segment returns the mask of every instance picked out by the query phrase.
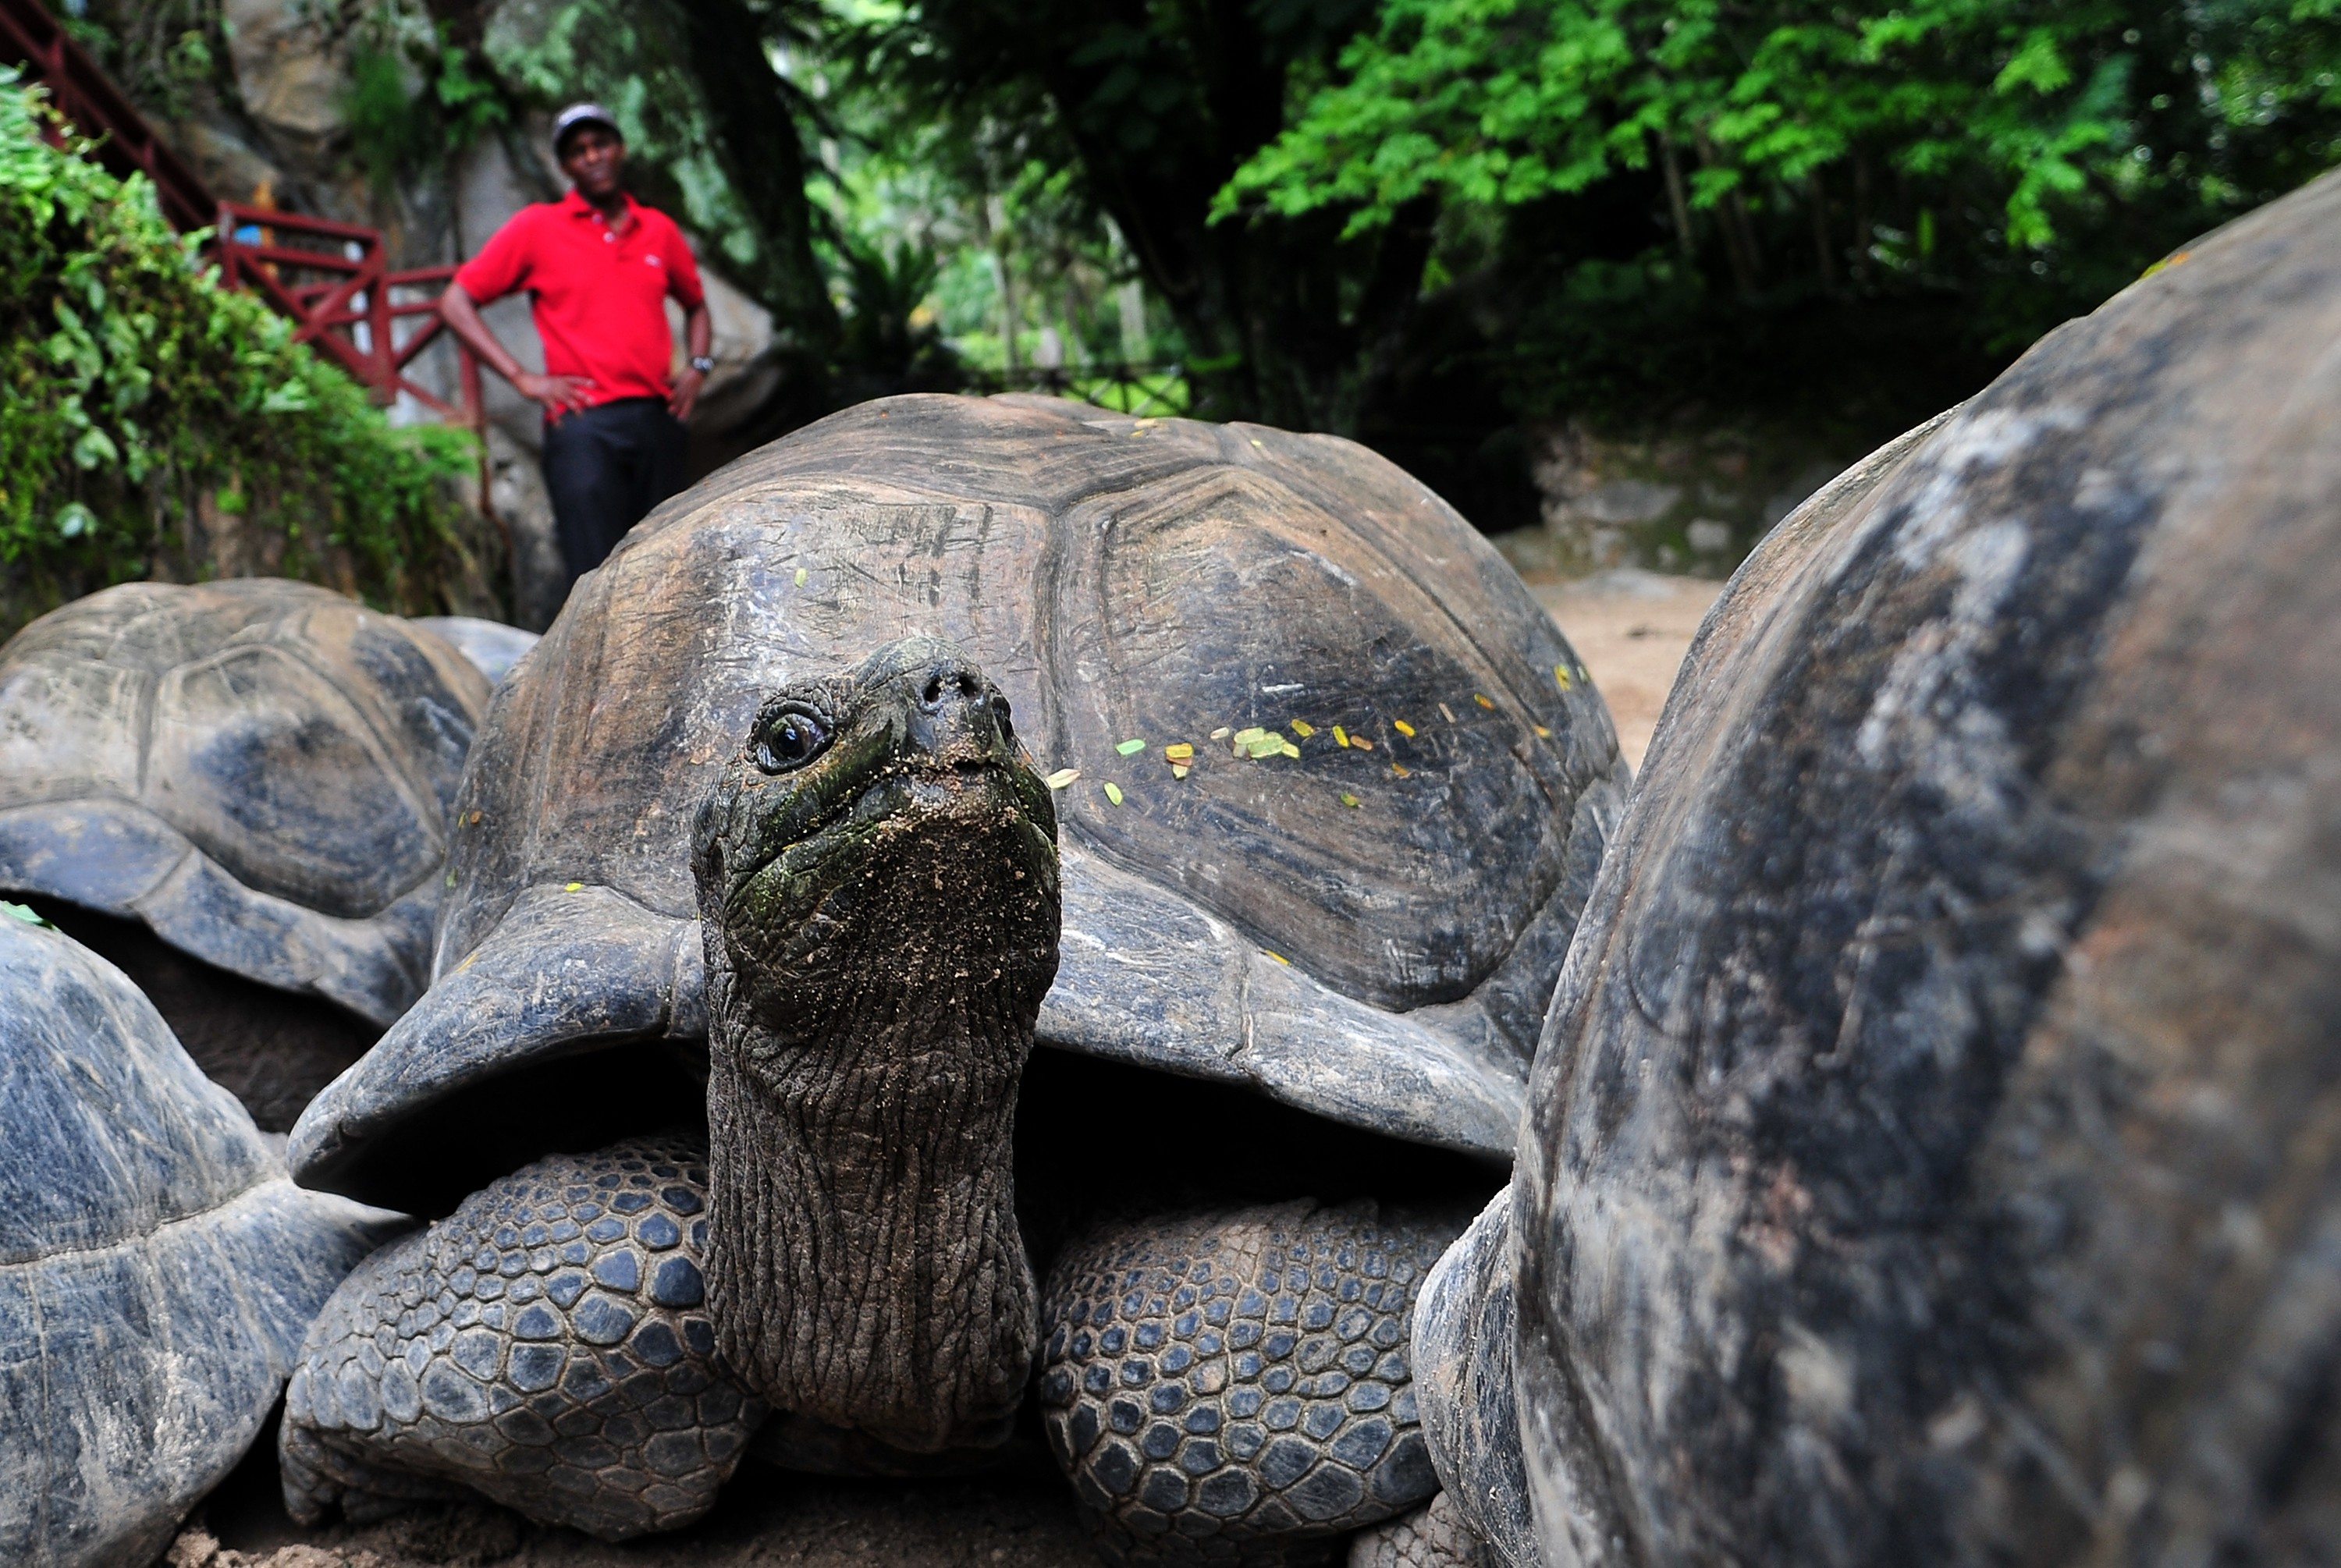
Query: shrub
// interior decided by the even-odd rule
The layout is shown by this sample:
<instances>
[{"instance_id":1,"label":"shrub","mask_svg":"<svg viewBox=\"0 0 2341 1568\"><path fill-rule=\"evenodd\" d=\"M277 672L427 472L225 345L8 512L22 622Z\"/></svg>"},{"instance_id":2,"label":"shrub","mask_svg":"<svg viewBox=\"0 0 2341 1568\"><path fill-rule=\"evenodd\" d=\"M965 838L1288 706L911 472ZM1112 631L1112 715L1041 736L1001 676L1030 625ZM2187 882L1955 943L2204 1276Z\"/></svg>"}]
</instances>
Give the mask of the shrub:
<instances>
[{"instance_id":1,"label":"shrub","mask_svg":"<svg viewBox=\"0 0 2341 1568\"><path fill-rule=\"evenodd\" d=\"M116 178L84 155L90 147L13 73L0 73L0 634L67 598L134 577L190 578L260 570L325 582L393 610L423 613L479 598L478 538L458 483L478 471L475 438L445 427L394 428L356 382L294 338L294 327L255 297L225 290L200 256L200 235L178 236L165 223L144 177Z\"/></svg>"}]
</instances>

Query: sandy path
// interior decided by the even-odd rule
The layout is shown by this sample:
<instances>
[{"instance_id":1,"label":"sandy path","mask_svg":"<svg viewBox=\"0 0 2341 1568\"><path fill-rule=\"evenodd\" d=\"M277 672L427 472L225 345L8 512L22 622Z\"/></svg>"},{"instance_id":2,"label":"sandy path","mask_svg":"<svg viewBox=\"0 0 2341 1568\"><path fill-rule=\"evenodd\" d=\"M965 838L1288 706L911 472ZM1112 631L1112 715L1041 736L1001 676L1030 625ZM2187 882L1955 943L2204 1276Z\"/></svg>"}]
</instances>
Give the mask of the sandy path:
<instances>
[{"instance_id":1,"label":"sandy path","mask_svg":"<svg viewBox=\"0 0 2341 1568\"><path fill-rule=\"evenodd\" d=\"M1662 575L1629 569L1576 581L1530 579L1529 585L1569 640L1609 706L1625 758L1638 770L1681 659L1703 616L1721 590L1721 582Z\"/></svg>"}]
</instances>

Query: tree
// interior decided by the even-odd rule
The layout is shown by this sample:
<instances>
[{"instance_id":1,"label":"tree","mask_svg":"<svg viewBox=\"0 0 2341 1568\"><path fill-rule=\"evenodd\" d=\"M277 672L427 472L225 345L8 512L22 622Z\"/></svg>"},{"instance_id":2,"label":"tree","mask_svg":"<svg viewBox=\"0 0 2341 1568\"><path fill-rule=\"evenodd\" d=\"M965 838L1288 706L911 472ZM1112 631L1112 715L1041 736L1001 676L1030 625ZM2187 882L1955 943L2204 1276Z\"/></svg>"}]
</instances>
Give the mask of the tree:
<instances>
[{"instance_id":1,"label":"tree","mask_svg":"<svg viewBox=\"0 0 2341 1568\"><path fill-rule=\"evenodd\" d=\"M922 0L859 28L849 46L916 112L1034 127L1078 172L1084 198L1113 221L1150 288L1165 303L1184 338L1200 413L1260 418L1302 428L1354 430L1384 380L1414 309L1430 243L1431 203L1397 212L1370 232L1346 236L1340 213L1212 225L1212 199L1240 166L1279 134L1289 89L1328 66L1344 38L1370 15L1364 0Z\"/></svg>"},{"instance_id":2,"label":"tree","mask_svg":"<svg viewBox=\"0 0 2341 1568\"><path fill-rule=\"evenodd\" d=\"M1250 159L1218 199L1218 215L1343 213L1351 234L1402 223L1425 202L1509 211L1622 184L1661 202L1674 254L1746 303L1778 293L1950 288L1970 296L1984 332L2002 346L2017 346L2071 310L2088 308L2172 244L2287 190L2341 157L2341 8L2331 0L2199 0L2181 7L2124 0L1385 0L1378 16L1275 142Z\"/></svg>"}]
</instances>

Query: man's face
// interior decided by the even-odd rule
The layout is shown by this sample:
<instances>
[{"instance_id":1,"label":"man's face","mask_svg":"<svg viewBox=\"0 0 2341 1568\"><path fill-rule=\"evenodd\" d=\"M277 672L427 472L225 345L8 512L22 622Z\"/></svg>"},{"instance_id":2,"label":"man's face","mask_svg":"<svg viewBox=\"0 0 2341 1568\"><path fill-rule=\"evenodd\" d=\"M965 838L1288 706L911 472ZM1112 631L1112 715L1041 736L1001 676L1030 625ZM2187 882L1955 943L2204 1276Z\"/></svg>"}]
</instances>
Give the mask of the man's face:
<instances>
[{"instance_id":1,"label":"man's face","mask_svg":"<svg viewBox=\"0 0 2341 1568\"><path fill-rule=\"evenodd\" d=\"M562 168L582 194L591 200L604 199L620 190L625 153L624 143L613 130L589 123L572 130L564 140L559 155Z\"/></svg>"}]
</instances>

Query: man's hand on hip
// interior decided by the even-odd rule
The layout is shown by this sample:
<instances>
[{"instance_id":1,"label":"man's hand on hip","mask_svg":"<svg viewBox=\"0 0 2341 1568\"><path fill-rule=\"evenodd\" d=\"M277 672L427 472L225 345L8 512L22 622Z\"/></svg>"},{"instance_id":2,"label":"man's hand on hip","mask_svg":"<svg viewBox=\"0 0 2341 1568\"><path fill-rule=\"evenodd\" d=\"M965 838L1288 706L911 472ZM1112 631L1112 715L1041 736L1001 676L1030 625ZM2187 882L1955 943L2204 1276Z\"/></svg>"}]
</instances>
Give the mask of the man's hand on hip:
<instances>
[{"instance_id":1,"label":"man's hand on hip","mask_svg":"<svg viewBox=\"0 0 2341 1568\"><path fill-rule=\"evenodd\" d=\"M676 379L667 400L670 412L680 422L688 422L705 381L705 374L695 369L687 369Z\"/></svg>"},{"instance_id":2,"label":"man's hand on hip","mask_svg":"<svg viewBox=\"0 0 2341 1568\"><path fill-rule=\"evenodd\" d=\"M591 395L594 383L587 377L523 373L513 378L513 384L523 395L540 403L551 417L556 421L568 412L586 409L591 403Z\"/></svg>"}]
</instances>

